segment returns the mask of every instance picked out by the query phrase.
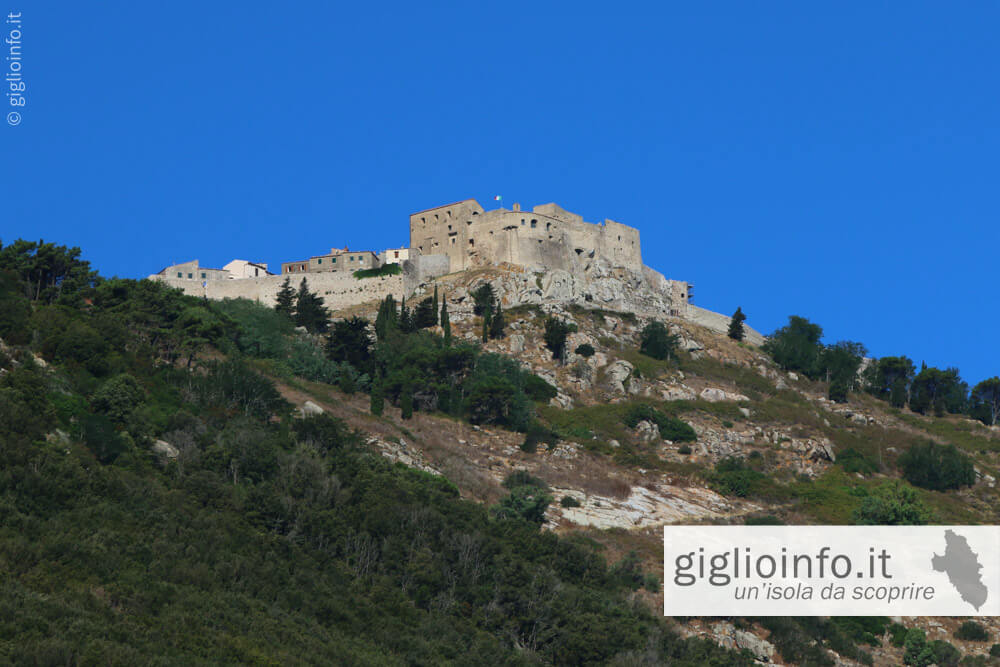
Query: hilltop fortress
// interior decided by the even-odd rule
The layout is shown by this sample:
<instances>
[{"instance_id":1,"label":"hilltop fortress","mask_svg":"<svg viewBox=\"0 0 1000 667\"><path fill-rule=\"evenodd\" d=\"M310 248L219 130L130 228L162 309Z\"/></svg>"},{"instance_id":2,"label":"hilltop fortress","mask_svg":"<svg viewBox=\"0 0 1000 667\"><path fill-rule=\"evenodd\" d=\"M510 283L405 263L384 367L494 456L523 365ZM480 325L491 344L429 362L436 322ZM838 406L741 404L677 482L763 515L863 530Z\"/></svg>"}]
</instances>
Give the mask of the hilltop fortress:
<instances>
[{"instance_id":1,"label":"hilltop fortress","mask_svg":"<svg viewBox=\"0 0 1000 667\"><path fill-rule=\"evenodd\" d=\"M725 331L729 318L691 305L693 285L683 281L669 280L643 263L638 229L610 220L593 224L551 202L525 211L518 205L486 211L474 198L420 211L409 216L410 247L360 251L334 248L311 258L281 262L281 274L270 273L265 263L234 260L221 269L202 268L197 260L169 266L148 277L195 295L213 299L245 298L272 305L283 281L289 277L296 288L303 277L311 289L324 297L327 307L338 309L383 299L390 294L398 298L423 293L423 285L445 275L493 267L504 269L519 279L501 281L507 287L503 296L508 304L552 302L627 311L651 317L683 317L718 331ZM400 271L372 271L396 263Z\"/></svg>"}]
</instances>

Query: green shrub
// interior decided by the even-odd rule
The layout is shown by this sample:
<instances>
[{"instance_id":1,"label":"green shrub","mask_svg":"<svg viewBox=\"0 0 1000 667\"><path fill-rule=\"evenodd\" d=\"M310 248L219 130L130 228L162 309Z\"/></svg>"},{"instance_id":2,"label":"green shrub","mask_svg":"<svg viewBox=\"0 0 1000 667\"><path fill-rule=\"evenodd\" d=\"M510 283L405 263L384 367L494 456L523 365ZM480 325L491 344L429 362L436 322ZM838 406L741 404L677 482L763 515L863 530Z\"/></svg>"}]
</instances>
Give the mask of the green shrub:
<instances>
[{"instance_id":1,"label":"green shrub","mask_svg":"<svg viewBox=\"0 0 1000 667\"><path fill-rule=\"evenodd\" d=\"M402 268L399 263L384 265L378 268L358 270L352 274L355 279L364 279L385 276L398 275L402 273Z\"/></svg>"},{"instance_id":2,"label":"green shrub","mask_svg":"<svg viewBox=\"0 0 1000 667\"><path fill-rule=\"evenodd\" d=\"M767 478L763 473L748 467L742 458L728 457L719 461L716 465L714 471L709 477L709 482L712 488L723 495L741 497L747 497L759 495L768 487Z\"/></svg>"},{"instance_id":3,"label":"green shrub","mask_svg":"<svg viewBox=\"0 0 1000 667\"><path fill-rule=\"evenodd\" d=\"M663 323L658 321L652 321L641 331L640 353L655 359L664 360L674 357L679 345L679 337L671 333Z\"/></svg>"},{"instance_id":4,"label":"green shrub","mask_svg":"<svg viewBox=\"0 0 1000 667\"><path fill-rule=\"evenodd\" d=\"M745 520L745 525L750 526L761 525L765 526L774 525L785 525L784 522L777 517L771 514L766 515L762 515L747 517Z\"/></svg>"},{"instance_id":5,"label":"green shrub","mask_svg":"<svg viewBox=\"0 0 1000 667\"><path fill-rule=\"evenodd\" d=\"M668 416L647 404L636 404L629 407L623 418L624 423L631 428L635 428L641 421L649 421L657 425L660 435L663 439L675 442L693 442L697 440L697 435L690 425L676 418Z\"/></svg>"},{"instance_id":6,"label":"green shrub","mask_svg":"<svg viewBox=\"0 0 1000 667\"><path fill-rule=\"evenodd\" d=\"M882 484L865 497L860 506L852 516L853 523L860 525L925 525L933 518L931 512L920 498L915 489L896 480Z\"/></svg>"},{"instance_id":7,"label":"green shrub","mask_svg":"<svg viewBox=\"0 0 1000 667\"><path fill-rule=\"evenodd\" d=\"M994 643L991 647L989 652L990 656L1000 658L1000 643Z\"/></svg>"},{"instance_id":8,"label":"green shrub","mask_svg":"<svg viewBox=\"0 0 1000 667\"><path fill-rule=\"evenodd\" d=\"M975 470L971 458L960 452L952 445L940 445L932 441L927 441L915 445L898 458L898 463L905 478L915 486L939 491L943 491L971 485L975 482Z\"/></svg>"},{"instance_id":9,"label":"green shrub","mask_svg":"<svg viewBox=\"0 0 1000 667\"><path fill-rule=\"evenodd\" d=\"M128 442L122 433L118 432L112 422L107 418L101 415L88 415L82 422L83 439L85 443L99 461L106 464L112 463L128 449Z\"/></svg>"},{"instance_id":10,"label":"green shrub","mask_svg":"<svg viewBox=\"0 0 1000 667\"><path fill-rule=\"evenodd\" d=\"M894 622L889 626L888 630L891 644L896 647L902 647L904 644L905 638L908 631L904 625Z\"/></svg>"},{"instance_id":11,"label":"green shrub","mask_svg":"<svg viewBox=\"0 0 1000 667\"><path fill-rule=\"evenodd\" d=\"M954 634L955 638L967 641L986 642L990 639L989 633L983 625L975 621L970 620L962 623Z\"/></svg>"},{"instance_id":12,"label":"green shrub","mask_svg":"<svg viewBox=\"0 0 1000 667\"><path fill-rule=\"evenodd\" d=\"M581 503L577 500L571 496L566 495L562 498L560 502L561 506L565 508L572 508L581 507Z\"/></svg>"},{"instance_id":13,"label":"green shrub","mask_svg":"<svg viewBox=\"0 0 1000 667\"><path fill-rule=\"evenodd\" d=\"M526 373L524 379L524 391L531 400L536 401L547 402L558 395L557 389L542 378L534 374L530 374Z\"/></svg>"},{"instance_id":14,"label":"green shrub","mask_svg":"<svg viewBox=\"0 0 1000 667\"><path fill-rule=\"evenodd\" d=\"M541 480L522 470L515 470L503 481L503 486L509 489L510 493L497 504L491 508L491 515L496 519L504 520L519 519L538 524L544 522L544 513L552 499L548 492L548 486Z\"/></svg>"},{"instance_id":15,"label":"green shrub","mask_svg":"<svg viewBox=\"0 0 1000 667\"><path fill-rule=\"evenodd\" d=\"M848 447L837 455L837 464L841 466L844 471L848 473L860 473L866 475L873 474L878 471L877 465L867 457L853 448Z\"/></svg>"},{"instance_id":16,"label":"green shrub","mask_svg":"<svg viewBox=\"0 0 1000 667\"><path fill-rule=\"evenodd\" d=\"M92 402L94 409L118 424L124 424L132 414L144 402L145 392L135 378L127 374L120 374L104 382L93 397Z\"/></svg>"},{"instance_id":17,"label":"green shrub","mask_svg":"<svg viewBox=\"0 0 1000 667\"><path fill-rule=\"evenodd\" d=\"M693 452L690 446L686 444L683 444L678 447L677 452L682 455L689 455Z\"/></svg>"},{"instance_id":18,"label":"green shrub","mask_svg":"<svg viewBox=\"0 0 1000 667\"><path fill-rule=\"evenodd\" d=\"M588 343L584 343L575 348L575 354L579 355L586 358L592 357L595 353L594 347Z\"/></svg>"}]
</instances>

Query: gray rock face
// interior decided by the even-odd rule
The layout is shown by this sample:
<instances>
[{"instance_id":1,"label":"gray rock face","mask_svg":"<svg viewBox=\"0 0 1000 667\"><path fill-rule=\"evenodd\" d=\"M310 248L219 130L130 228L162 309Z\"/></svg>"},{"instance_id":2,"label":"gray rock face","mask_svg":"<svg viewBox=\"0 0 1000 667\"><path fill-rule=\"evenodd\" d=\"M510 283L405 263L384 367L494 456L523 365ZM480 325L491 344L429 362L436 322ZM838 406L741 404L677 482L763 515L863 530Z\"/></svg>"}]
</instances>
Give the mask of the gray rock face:
<instances>
[{"instance_id":1,"label":"gray rock face","mask_svg":"<svg viewBox=\"0 0 1000 667\"><path fill-rule=\"evenodd\" d=\"M638 423L635 430L639 438L645 442L651 442L660 439L659 429L657 425L647 420L643 420Z\"/></svg>"},{"instance_id":2,"label":"gray rock face","mask_svg":"<svg viewBox=\"0 0 1000 667\"><path fill-rule=\"evenodd\" d=\"M511 334L508 339L511 353L516 355L523 353L525 346L525 337L521 334Z\"/></svg>"},{"instance_id":3,"label":"gray rock face","mask_svg":"<svg viewBox=\"0 0 1000 667\"><path fill-rule=\"evenodd\" d=\"M629 381L634 369L632 364L623 360L613 362L605 370L608 388L615 394L623 396L627 394Z\"/></svg>"},{"instance_id":4,"label":"gray rock face","mask_svg":"<svg viewBox=\"0 0 1000 667\"><path fill-rule=\"evenodd\" d=\"M323 408L311 401L307 400L304 404L300 409L303 416L304 417L323 414L325 412Z\"/></svg>"},{"instance_id":5,"label":"gray rock face","mask_svg":"<svg viewBox=\"0 0 1000 667\"><path fill-rule=\"evenodd\" d=\"M179 450L169 443L163 440L157 440L153 443L152 448L153 452L160 456L170 459L176 459L179 455Z\"/></svg>"}]
</instances>

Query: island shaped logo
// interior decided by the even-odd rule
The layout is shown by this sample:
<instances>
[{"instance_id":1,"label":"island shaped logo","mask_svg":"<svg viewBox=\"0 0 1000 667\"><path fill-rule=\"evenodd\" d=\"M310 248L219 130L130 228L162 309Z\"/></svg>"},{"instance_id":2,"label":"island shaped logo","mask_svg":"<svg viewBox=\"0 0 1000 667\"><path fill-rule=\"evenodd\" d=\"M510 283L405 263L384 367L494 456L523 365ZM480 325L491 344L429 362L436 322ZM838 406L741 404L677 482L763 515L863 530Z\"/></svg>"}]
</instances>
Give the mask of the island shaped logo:
<instances>
[{"instance_id":1,"label":"island shaped logo","mask_svg":"<svg viewBox=\"0 0 1000 667\"><path fill-rule=\"evenodd\" d=\"M664 613L670 616L918 616L1000 616L1000 526L667 526L664 535Z\"/></svg>"}]
</instances>

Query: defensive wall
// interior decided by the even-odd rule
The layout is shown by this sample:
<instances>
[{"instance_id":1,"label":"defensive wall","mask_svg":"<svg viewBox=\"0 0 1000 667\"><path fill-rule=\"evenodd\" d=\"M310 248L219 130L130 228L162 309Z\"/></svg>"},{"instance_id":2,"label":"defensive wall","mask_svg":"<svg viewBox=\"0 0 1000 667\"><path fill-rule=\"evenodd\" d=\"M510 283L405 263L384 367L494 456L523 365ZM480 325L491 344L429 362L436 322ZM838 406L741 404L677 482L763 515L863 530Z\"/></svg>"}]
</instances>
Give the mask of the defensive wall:
<instances>
[{"instance_id":1,"label":"defensive wall","mask_svg":"<svg viewBox=\"0 0 1000 667\"><path fill-rule=\"evenodd\" d=\"M638 229L609 220L599 223L591 223L553 203L537 206L530 211L522 211L516 203L511 211L503 208L485 211L474 198L419 212L410 216L410 246L425 254L443 254L449 257L452 272L503 263L530 267L536 266L551 270L564 270L582 276L595 258L602 257L615 267L628 268L636 272L643 270Z\"/></svg>"}]
</instances>

